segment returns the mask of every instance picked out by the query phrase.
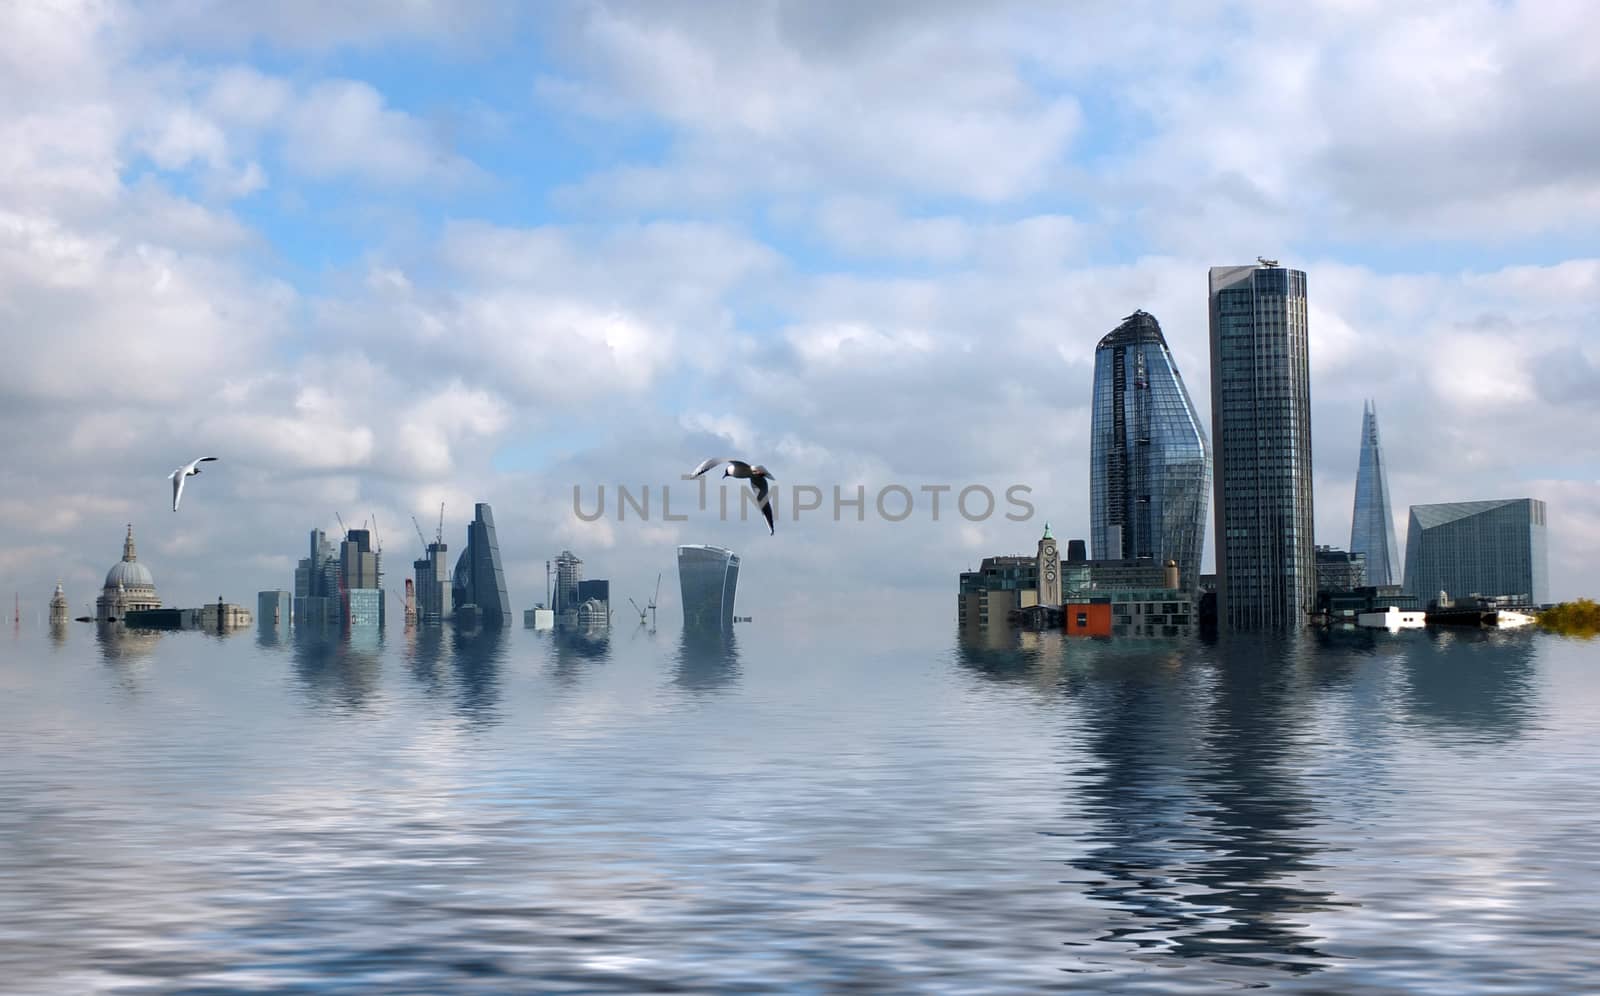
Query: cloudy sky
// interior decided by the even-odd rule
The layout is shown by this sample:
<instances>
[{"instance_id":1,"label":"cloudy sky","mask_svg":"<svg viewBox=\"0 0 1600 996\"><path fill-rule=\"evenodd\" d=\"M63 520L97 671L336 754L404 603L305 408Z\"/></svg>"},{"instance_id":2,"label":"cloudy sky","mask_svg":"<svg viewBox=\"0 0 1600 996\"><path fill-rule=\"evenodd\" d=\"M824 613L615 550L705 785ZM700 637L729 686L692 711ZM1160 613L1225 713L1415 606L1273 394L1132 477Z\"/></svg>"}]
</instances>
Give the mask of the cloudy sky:
<instances>
[{"instance_id":1,"label":"cloudy sky","mask_svg":"<svg viewBox=\"0 0 1600 996\"><path fill-rule=\"evenodd\" d=\"M1377 399L1402 542L1408 503L1530 495L1549 501L1553 596L1600 592L1600 24L1585 1L1386 3L1351 0L1282 4L640 3L289 2L264 4L25 1L0 5L0 403L7 429L0 495L0 576L37 607L59 577L77 608L93 598L130 522L169 605L288 587L308 529L377 518L392 579L418 552L413 513L430 533L445 502L447 539L459 548L474 499L494 504L515 608L543 598L544 561L566 546L641 601L679 541L723 542L747 556L742 605L755 611L869 605L875 592L954 602L955 574L987 553L1029 550L1047 518L1061 537L1087 534L1089 388L1095 341L1137 307L1157 315L1207 420L1206 267L1274 256L1309 273L1318 542L1347 544L1363 397ZM752 455L789 484L859 486L1030 486L1034 520L972 523L922 502L906 522L833 522L829 509L766 529L695 512L687 486L673 501L689 522L661 522L659 487L713 453ZM651 521L575 518L574 485L591 505L598 485L652 486ZM201 452L221 455L172 515L166 472Z\"/></svg>"}]
</instances>

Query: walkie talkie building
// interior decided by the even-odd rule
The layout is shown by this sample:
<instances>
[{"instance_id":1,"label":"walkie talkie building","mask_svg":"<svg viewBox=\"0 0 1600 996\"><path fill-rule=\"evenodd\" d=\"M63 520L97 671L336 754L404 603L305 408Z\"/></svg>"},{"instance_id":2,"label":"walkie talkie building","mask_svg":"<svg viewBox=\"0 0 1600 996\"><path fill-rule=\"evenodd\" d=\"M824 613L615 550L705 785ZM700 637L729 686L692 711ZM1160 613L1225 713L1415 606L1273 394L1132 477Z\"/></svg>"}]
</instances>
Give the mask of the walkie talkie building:
<instances>
[{"instance_id":1,"label":"walkie talkie building","mask_svg":"<svg viewBox=\"0 0 1600 996\"><path fill-rule=\"evenodd\" d=\"M731 550L697 543L678 546L678 562L685 629L707 629L731 632L740 560Z\"/></svg>"},{"instance_id":2,"label":"walkie talkie building","mask_svg":"<svg viewBox=\"0 0 1600 996\"><path fill-rule=\"evenodd\" d=\"M1207 437L1156 319L1140 309L1100 341L1096 351L1091 435L1091 540L1094 559L1111 560L1149 558L1160 564L1176 560L1184 588L1194 588L1200 574L1211 472L1211 457Z\"/></svg>"}]
</instances>

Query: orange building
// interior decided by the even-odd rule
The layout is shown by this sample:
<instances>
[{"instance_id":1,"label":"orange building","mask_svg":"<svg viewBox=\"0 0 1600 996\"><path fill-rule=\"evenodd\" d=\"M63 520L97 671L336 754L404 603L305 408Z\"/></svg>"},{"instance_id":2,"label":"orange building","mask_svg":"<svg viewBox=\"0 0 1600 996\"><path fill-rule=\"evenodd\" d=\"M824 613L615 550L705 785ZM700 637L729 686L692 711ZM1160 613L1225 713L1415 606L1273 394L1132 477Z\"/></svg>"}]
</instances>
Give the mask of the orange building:
<instances>
[{"instance_id":1,"label":"orange building","mask_svg":"<svg viewBox=\"0 0 1600 996\"><path fill-rule=\"evenodd\" d=\"M1112 636L1112 607L1109 600L1069 600L1062 605L1065 632L1069 635L1078 636Z\"/></svg>"}]
</instances>

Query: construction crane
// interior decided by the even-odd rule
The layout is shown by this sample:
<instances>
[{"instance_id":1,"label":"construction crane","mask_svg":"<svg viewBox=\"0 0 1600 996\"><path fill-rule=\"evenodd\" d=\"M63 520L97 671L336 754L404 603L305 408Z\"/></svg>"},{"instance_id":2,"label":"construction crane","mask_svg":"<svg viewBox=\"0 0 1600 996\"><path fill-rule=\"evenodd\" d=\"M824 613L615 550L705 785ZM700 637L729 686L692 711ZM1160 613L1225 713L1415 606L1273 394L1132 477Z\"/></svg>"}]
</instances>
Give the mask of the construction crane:
<instances>
[{"instance_id":1,"label":"construction crane","mask_svg":"<svg viewBox=\"0 0 1600 996\"><path fill-rule=\"evenodd\" d=\"M415 527L425 555L426 555L428 543L418 521L414 515L412 515L413 522Z\"/></svg>"},{"instance_id":2,"label":"construction crane","mask_svg":"<svg viewBox=\"0 0 1600 996\"><path fill-rule=\"evenodd\" d=\"M445 504L442 500L440 506L439 523L437 533L437 541L442 544L443 525Z\"/></svg>"},{"instance_id":3,"label":"construction crane","mask_svg":"<svg viewBox=\"0 0 1600 996\"><path fill-rule=\"evenodd\" d=\"M641 608L635 600L630 595L629 600L633 607L640 615L640 626L646 625L647 619L647 609Z\"/></svg>"},{"instance_id":4,"label":"construction crane","mask_svg":"<svg viewBox=\"0 0 1600 996\"><path fill-rule=\"evenodd\" d=\"M659 571L653 595L647 604L647 608L650 614L650 628L653 633L656 626L656 614L661 576Z\"/></svg>"},{"instance_id":5,"label":"construction crane","mask_svg":"<svg viewBox=\"0 0 1600 996\"><path fill-rule=\"evenodd\" d=\"M348 531L347 528L343 522L342 517L337 511L336 514L336 519L339 523L341 528L341 533L348 535Z\"/></svg>"}]
</instances>

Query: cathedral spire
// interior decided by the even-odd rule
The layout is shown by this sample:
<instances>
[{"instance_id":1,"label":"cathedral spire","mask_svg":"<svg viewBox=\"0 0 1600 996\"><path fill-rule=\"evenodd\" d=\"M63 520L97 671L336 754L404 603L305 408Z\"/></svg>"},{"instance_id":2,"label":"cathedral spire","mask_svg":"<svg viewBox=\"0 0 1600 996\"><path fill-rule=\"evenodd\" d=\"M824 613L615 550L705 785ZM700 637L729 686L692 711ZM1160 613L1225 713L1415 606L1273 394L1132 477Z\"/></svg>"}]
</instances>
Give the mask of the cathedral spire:
<instances>
[{"instance_id":1,"label":"cathedral spire","mask_svg":"<svg viewBox=\"0 0 1600 996\"><path fill-rule=\"evenodd\" d=\"M132 562L136 561L136 551L131 522L127 529L122 560L125 562Z\"/></svg>"}]
</instances>

